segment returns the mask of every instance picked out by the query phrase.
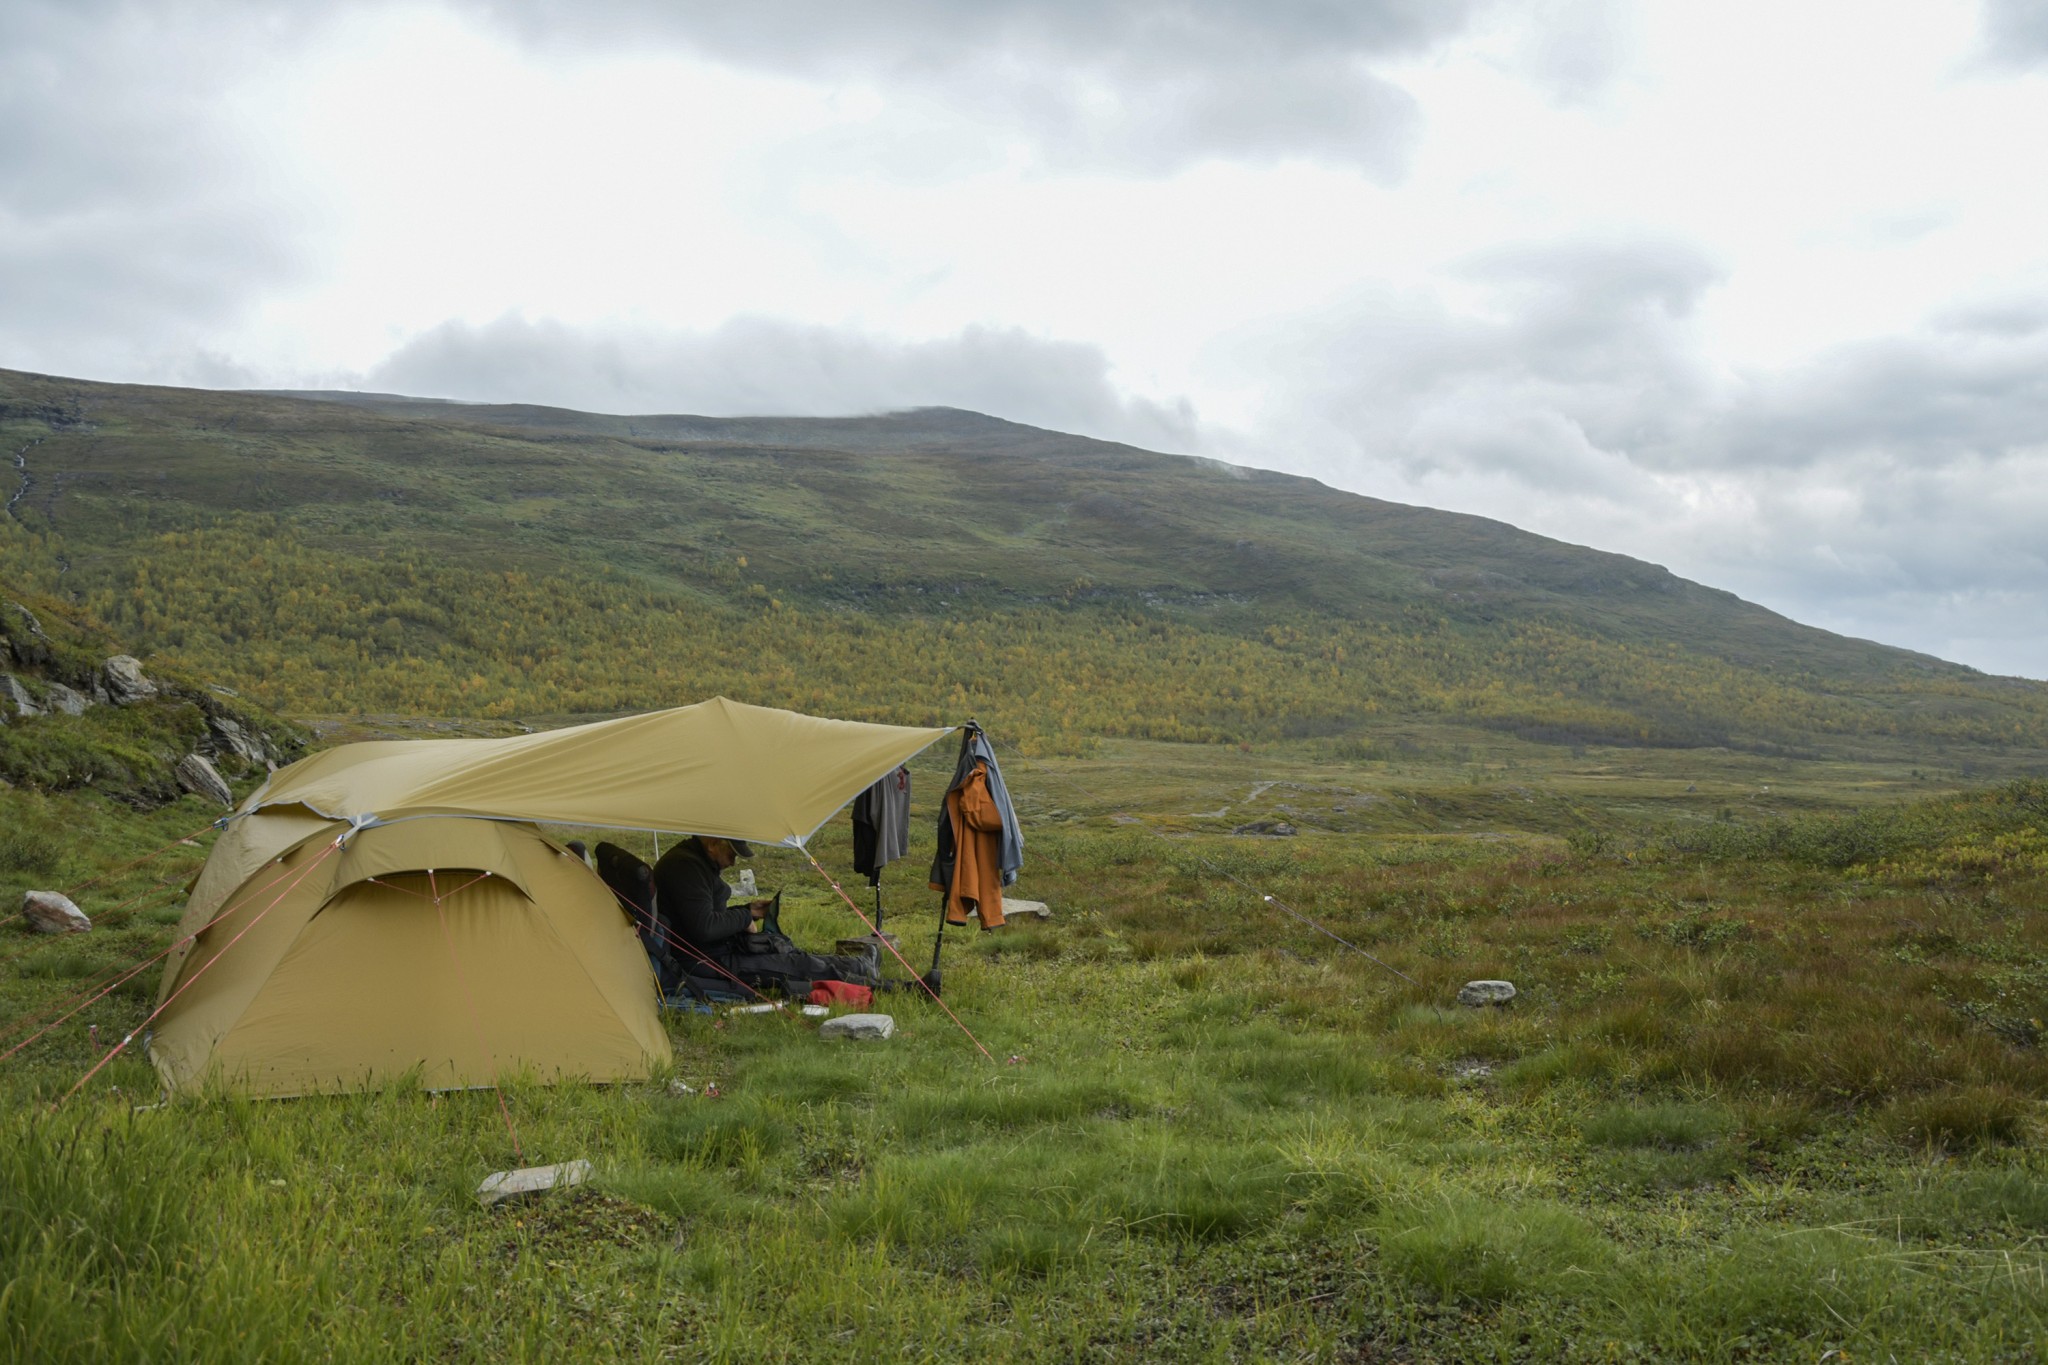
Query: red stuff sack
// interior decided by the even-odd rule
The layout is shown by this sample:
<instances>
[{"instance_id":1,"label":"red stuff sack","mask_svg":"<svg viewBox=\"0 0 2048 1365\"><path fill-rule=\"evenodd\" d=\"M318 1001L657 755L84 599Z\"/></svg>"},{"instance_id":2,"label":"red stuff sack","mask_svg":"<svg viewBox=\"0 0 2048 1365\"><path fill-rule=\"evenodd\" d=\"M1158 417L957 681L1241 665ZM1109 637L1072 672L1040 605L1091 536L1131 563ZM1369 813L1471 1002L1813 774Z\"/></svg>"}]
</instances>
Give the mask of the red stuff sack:
<instances>
[{"instance_id":1,"label":"red stuff sack","mask_svg":"<svg viewBox=\"0 0 2048 1365\"><path fill-rule=\"evenodd\" d=\"M816 980L808 999L809 1003L827 1006L839 1005L863 1010L871 1004L873 997L872 988L837 980Z\"/></svg>"}]
</instances>

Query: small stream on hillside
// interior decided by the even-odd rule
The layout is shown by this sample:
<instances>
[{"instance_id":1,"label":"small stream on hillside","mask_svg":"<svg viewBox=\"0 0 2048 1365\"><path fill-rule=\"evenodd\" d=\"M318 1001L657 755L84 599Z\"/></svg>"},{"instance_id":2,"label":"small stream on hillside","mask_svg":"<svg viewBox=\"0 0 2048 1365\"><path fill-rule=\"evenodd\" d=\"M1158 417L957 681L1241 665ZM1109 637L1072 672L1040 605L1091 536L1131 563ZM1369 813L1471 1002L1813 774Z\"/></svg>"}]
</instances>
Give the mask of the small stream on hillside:
<instances>
[{"instance_id":1,"label":"small stream on hillside","mask_svg":"<svg viewBox=\"0 0 2048 1365\"><path fill-rule=\"evenodd\" d=\"M6 514L13 515L15 507L27 493L32 485L33 480L27 469L26 453L40 443L43 437L29 442L14 453L12 458L20 478L19 486L5 504Z\"/></svg>"}]
</instances>

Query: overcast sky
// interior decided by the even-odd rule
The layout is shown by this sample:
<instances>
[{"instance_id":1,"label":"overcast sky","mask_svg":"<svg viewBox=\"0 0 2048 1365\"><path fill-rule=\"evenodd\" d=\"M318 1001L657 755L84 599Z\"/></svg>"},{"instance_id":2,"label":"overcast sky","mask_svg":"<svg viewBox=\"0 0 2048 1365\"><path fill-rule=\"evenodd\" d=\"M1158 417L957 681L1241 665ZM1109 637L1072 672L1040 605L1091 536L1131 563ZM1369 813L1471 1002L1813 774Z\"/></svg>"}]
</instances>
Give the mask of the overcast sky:
<instances>
[{"instance_id":1,"label":"overcast sky","mask_svg":"<svg viewBox=\"0 0 2048 1365\"><path fill-rule=\"evenodd\" d=\"M837 414L932 404L1308 475L1375 496L1491 515L1551 536L1643 557L1820 626L2040 679L2048 665L2048 0L761 0L711 6L656 0L356 0L328 5L237 0L0 0L0 365L89 378L226 386L337 386L625 411Z\"/></svg>"}]
</instances>

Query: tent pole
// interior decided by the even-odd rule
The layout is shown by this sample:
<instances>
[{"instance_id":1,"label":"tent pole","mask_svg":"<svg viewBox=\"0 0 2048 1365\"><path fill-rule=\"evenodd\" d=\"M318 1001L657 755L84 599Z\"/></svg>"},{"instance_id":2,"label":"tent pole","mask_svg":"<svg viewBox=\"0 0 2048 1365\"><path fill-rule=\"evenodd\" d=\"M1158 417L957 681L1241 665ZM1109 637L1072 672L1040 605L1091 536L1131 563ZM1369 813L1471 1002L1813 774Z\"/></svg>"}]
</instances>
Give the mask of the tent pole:
<instances>
[{"instance_id":1,"label":"tent pole","mask_svg":"<svg viewBox=\"0 0 2048 1365\"><path fill-rule=\"evenodd\" d=\"M883 932L883 902L880 884L877 880L873 886L875 901L874 930L877 937L881 936Z\"/></svg>"},{"instance_id":2,"label":"tent pole","mask_svg":"<svg viewBox=\"0 0 2048 1365\"><path fill-rule=\"evenodd\" d=\"M939 905L939 918L938 931L935 937L931 969L926 978L927 984L936 995L939 991L941 982L940 961L944 932L947 925L946 912L946 897L941 895Z\"/></svg>"}]
</instances>

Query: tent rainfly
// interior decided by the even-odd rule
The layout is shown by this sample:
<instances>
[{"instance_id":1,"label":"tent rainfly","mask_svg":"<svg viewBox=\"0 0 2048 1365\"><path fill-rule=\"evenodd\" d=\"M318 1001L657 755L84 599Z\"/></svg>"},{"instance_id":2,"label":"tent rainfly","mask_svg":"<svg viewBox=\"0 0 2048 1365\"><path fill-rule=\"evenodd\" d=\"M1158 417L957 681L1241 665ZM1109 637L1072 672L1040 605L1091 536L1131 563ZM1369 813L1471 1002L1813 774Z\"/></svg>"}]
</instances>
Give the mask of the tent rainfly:
<instances>
[{"instance_id":1,"label":"tent rainfly","mask_svg":"<svg viewBox=\"0 0 2048 1365\"><path fill-rule=\"evenodd\" d=\"M149 1055L172 1090L194 1090L213 1080L247 1093L276 1096L366 1089L414 1074L431 1089L493 1085L501 1074L599 1081L641 1078L671 1055L644 954L611 894L584 864L543 837L535 823L706 834L801 848L832 815L875 780L951 731L816 718L717 698L692 706L505 739L380 741L337 746L280 770L231 817L194 885L161 986Z\"/></svg>"}]
</instances>

